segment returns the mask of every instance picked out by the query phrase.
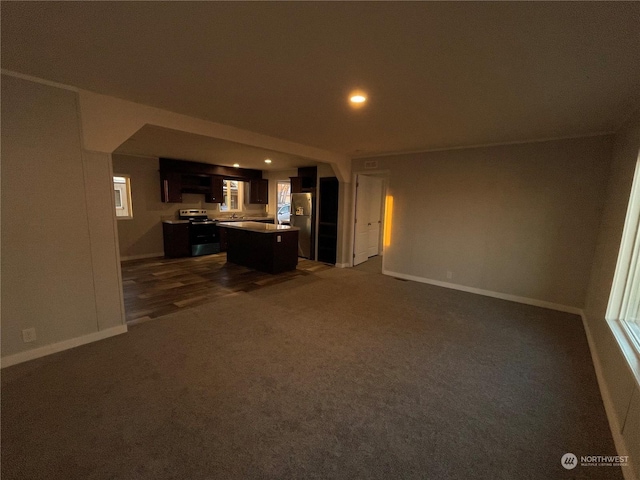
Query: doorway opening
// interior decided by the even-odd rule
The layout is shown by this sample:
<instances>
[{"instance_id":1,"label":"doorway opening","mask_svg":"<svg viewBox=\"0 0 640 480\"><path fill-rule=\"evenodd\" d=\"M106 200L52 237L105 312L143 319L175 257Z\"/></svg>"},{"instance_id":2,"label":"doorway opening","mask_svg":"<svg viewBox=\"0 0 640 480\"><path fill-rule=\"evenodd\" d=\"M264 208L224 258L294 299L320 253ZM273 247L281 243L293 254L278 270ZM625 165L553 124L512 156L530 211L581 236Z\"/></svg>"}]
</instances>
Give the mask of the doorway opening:
<instances>
[{"instance_id":1,"label":"doorway opening","mask_svg":"<svg viewBox=\"0 0 640 480\"><path fill-rule=\"evenodd\" d=\"M277 224L290 225L291 192L291 185L290 181L279 180L277 183L276 199L277 198L276 220Z\"/></svg>"},{"instance_id":2,"label":"doorway opening","mask_svg":"<svg viewBox=\"0 0 640 480\"><path fill-rule=\"evenodd\" d=\"M359 270L382 272L383 239L384 223L384 200L386 189L386 179L384 175L357 174L356 179L354 230L353 257L353 267L360 265Z\"/></svg>"}]
</instances>

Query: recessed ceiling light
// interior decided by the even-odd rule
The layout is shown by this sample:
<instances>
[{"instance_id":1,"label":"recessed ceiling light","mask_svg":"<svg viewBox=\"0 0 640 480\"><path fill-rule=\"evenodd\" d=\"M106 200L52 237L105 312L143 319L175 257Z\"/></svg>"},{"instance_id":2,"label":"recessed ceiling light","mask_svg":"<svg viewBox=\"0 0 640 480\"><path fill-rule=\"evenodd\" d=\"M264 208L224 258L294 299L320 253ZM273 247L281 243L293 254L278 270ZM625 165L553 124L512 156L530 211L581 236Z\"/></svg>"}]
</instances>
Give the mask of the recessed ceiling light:
<instances>
[{"instance_id":1,"label":"recessed ceiling light","mask_svg":"<svg viewBox=\"0 0 640 480\"><path fill-rule=\"evenodd\" d=\"M273 162L269 159L265 159L265 163L270 164Z\"/></svg>"},{"instance_id":2,"label":"recessed ceiling light","mask_svg":"<svg viewBox=\"0 0 640 480\"><path fill-rule=\"evenodd\" d=\"M368 99L366 94L363 90L357 89L359 90L352 90L348 97L351 108L355 109L359 109L365 106Z\"/></svg>"},{"instance_id":3,"label":"recessed ceiling light","mask_svg":"<svg viewBox=\"0 0 640 480\"><path fill-rule=\"evenodd\" d=\"M237 163L236 163L232 165L234 166L233 167L237 168L241 166Z\"/></svg>"}]
</instances>

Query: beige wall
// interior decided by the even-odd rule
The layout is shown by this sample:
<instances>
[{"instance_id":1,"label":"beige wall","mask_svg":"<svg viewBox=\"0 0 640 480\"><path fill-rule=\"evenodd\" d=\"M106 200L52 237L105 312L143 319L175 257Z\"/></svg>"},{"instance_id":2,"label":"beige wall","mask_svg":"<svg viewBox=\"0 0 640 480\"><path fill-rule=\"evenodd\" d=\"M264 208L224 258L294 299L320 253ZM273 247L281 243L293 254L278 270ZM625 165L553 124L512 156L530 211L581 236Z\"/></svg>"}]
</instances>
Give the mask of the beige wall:
<instances>
[{"instance_id":1,"label":"beige wall","mask_svg":"<svg viewBox=\"0 0 640 480\"><path fill-rule=\"evenodd\" d=\"M222 215L217 204L205 203L203 194L183 194L183 203L163 203L160 199L160 187L159 164L157 157L143 157L113 154L113 168L115 174L130 175L133 215L133 219L118 219L118 233L120 254L123 259L157 255L161 257L164 253L162 230L162 219L177 218L177 212L181 209L195 208L200 209L206 209L211 217ZM265 207L258 205L245 204L242 212L248 214L264 215Z\"/></svg>"},{"instance_id":2,"label":"beige wall","mask_svg":"<svg viewBox=\"0 0 640 480\"><path fill-rule=\"evenodd\" d=\"M595 355L599 362L604 383L605 394L610 398L615 421L611 423L623 437L630 454L635 461L634 465L636 477L640 479L640 389L605 319L605 314L612 285L634 173L640 148L640 112L638 112L614 138L613 161L607 191L606 201L601 221L585 309L585 319L590 335Z\"/></svg>"},{"instance_id":3,"label":"beige wall","mask_svg":"<svg viewBox=\"0 0 640 480\"><path fill-rule=\"evenodd\" d=\"M337 177L337 175L332 165L324 163L320 163L317 167L317 175L318 179L320 178L333 177Z\"/></svg>"},{"instance_id":4,"label":"beige wall","mask_svg":"<svg viewBox=\"0 0 640 480\"><path fill-rule=\"evenodd\" d=\"M83 151L83 161L85 176L88 226L90 235L94 286L96 299L96 312L99 331L122 324L124 317L124 308L122 300L121 274L118 259L117 229L114 204L111 155L104 153Z\"/></svg>"},{"instance_id":5,"label":"beige wall","mask_svg":"<svg viewBox=\"0 0 640 480\"><path fill-rule=\"evenodd\" d=\"M273 171L263 171L263 177L269 180L269 204L267 208L268 214L274 217L277 213L277 181L289 181L290 177L297 177L297 169L292 169Z\"/></svg>"},{"instance_id":6,"label":"beige wall","mask_svg":"<svg viewBox=\"0 0 640 480\"><path fill-rule=\"evenodd\" d=\"M384 267L386 271L571 307L583 308L604 198L611 148L611 137L586 138L494 147L454 150L376 158L380 169L389 170L389 195L395 197L390 245L385 248ZM363 170L365 159L354 160L353 171Z\"/></svg>"},{"instance_id":7,"label":"beige wall","mask_svg":"<svg viewBox=\"0 0 640 480\"><path fill-rule=\"evenodd\" d=\"M110 155L83 152L81 148L77 93L2 75L2 358L92 334L111 327L124 325L119 275L116 265L116 249L110 174ZM23 343L21 332L28 328L36 328L36 342Z\"/></svg>"},{"instance_id":8,"label":"beige wall","mask_svg":"<svg viewBox=\"0 0 640 480\"><path fill-rule=\"evenodd\" d=\"M197 208L207 208L203 195L188 194L182 195L185 202L180 204L164 203L160 200L160 187L159 164L157 157L138 157L113 154L113 170L115 175L121 174L130 176L133 219L117 219L120 255L122 259L133 258L145 256L162 256L164 252L161 222L163 218L177 218L178 209Z\"/></svg>"}]
</instances>

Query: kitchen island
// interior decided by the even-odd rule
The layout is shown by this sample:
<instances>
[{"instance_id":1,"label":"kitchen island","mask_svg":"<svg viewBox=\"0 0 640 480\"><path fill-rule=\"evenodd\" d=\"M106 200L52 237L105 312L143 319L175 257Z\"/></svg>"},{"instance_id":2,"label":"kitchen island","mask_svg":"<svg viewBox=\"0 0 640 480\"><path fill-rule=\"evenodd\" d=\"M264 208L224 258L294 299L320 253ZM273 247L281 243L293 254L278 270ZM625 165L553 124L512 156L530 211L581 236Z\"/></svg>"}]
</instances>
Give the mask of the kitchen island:
<instances>
[{"instance_id":1,"label":"kitchen island","mask_svg":"<svg viewBox=\"0 0 640 480\"><path fill-rule=\"evenodd\" d=\"M298 228L289 226L247 221L221 222L217 224L219 229L226 229L227 245L227 261L273 274L295 269L298 261Z\"/></svg>"}]
</instances>

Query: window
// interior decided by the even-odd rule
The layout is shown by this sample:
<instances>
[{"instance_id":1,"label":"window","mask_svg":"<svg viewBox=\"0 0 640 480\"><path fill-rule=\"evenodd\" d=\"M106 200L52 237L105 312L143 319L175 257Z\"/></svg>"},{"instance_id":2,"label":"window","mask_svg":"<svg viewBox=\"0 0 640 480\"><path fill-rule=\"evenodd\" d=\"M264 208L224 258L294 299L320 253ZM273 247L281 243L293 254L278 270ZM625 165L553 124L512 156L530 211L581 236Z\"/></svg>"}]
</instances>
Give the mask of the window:
<instances>
[{"instance_id":1,"label":"window","mask_svg":"<svg viewBox=\"0 0 640 480\"><path fill-rule=\"evenodd\" d=\"M282 224L289 224L290 220L291 185L289 181L277 181L277 223Z\"/></svg>"},{"instance_id":2,"label":"window","mask_svg":"<svg viewBox=\"0 0 640 480\"><path fill-rule=\"evenodd\" d=\"M130 188L130 177L121 175L119 176L114 176L113 178L115 201L115 205L116 217L119 219L129 219L133 218Z\"/></svg>"},{"instance_id":3,"label":"window","mask_svg":"<svg viewBox=\"0 0 640 480\"><path fill-rule=\"evenodd\" d=\"M220 211L229 212L242 211L243 205L243 198L244 182L233 180L223 180L223 195L224 201L220 206Z\"/></svg>"},{"instance_id":4,"label":"window","mask_svg":"<svg viewBox=\"0 0 640 480\"><path fill-rule=\"evenodd\" d=\"M629 204L627 211L620 249L609 302L606 317L622 349L637 377L640 381L640 156L639 156L633 181Z\"/></svg>"}]
</instances>

